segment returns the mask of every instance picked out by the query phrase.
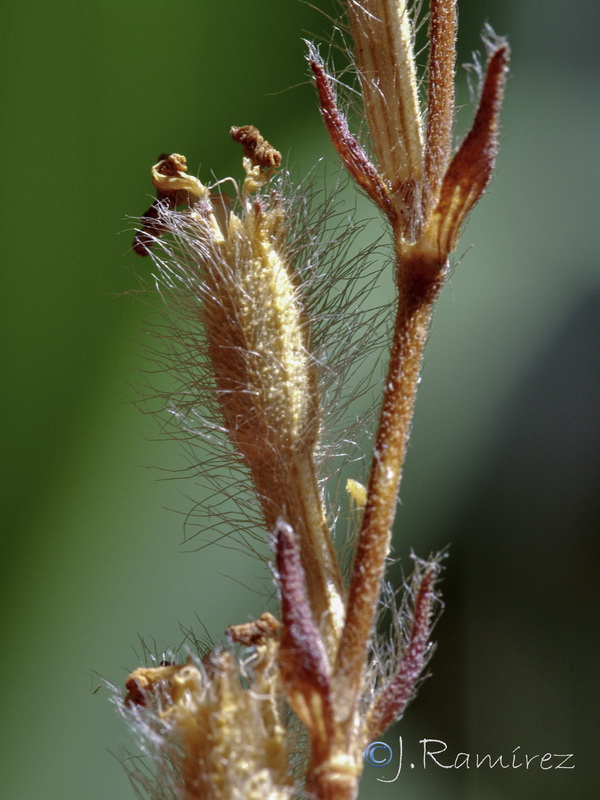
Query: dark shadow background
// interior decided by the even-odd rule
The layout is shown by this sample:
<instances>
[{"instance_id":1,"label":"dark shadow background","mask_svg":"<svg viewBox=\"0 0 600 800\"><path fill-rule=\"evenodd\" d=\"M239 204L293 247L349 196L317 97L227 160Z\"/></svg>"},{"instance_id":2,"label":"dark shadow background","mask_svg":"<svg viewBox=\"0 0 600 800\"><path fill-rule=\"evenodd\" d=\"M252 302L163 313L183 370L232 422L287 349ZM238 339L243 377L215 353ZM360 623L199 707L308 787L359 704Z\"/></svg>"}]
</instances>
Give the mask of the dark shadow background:
<instances>
[{"instance_id":1,"label":"dark shadow background","mask_svg":"<svg viewBox=\"0 0 600 800\"><path fill-rule=\"evenodd\" d=\"M235 581L265 583L262 565L219 547L184 554L182 517L195 494L194 484L172 480L185 463L176 445L156 441L159 424L136 409L148 310L135 294L146 265L131 255L127 216L143 212L150 192L149 167L162 150L183 152L204 177L238 174L239 153L226 134L231 124L256 123L302 175L320 156L333 161L306 78L301 38L308 31L326 42L329 23L315 10L294 0L159 3L155 0L88 3L3 3L0 60L2 187L0 203L2 373L2 634L4 645L0 795L25 800L133 798L119 756L128 742L98 675L119 683L138 662L139 636L159 651L182 642L179 624L198 627L197 614L217 640L226 626L262 612L263 598ZM422 556L451 544L443 590L447 608L436 630L438 644L429 679L403 721L387 737L396 752L402 734L406 764L398 782L388 783L398 766L366 767L363 797L554 799L592 797L597 784L598 558L600 447L600 272L598 268L598 5L590 1L461 2L461 61L468 61L484 21L509 34L514 53L497 175L463 237L455 276L441 299L429 346L396 530L396 552L407 570L410 547ZM575 770L421 768L419 739L444 740L450 764L457 753L574 753ZM463 131L471 111L459 114Z\"/></svg>"}]
</instances>

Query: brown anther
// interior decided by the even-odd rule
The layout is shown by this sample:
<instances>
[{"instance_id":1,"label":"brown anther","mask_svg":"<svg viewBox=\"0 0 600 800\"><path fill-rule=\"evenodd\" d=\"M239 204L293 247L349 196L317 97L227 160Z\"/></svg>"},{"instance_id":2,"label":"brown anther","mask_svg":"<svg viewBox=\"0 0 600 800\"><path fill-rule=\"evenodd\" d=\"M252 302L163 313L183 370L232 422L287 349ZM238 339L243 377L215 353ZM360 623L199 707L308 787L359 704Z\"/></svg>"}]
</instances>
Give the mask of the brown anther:
<instances>
[{"instance_id":1,"label":"brown anther","mask_svg":"<svg viewBox=\"0 0 600 800\"><path fill-rule=\"evenodd\" d=\"M136 706L146 707L147 703L146 693L142 684L138 679L130 677L126 682L126 694L124 699L124 703L127 707Z\"/></svg>"},{"instance_id":2,"label":"brown anther","mask_svg":"<svg viewBox=\"0 0 600 800\"><path fill-rule=\"evenodd\" d=\"M162 204L170 209L174 209L180 201L178 196L182 193L176 192L166 192L157 190L157 198L147 210L141 218L142 226L136 233L133 241L132 248L137 254L143 257L148 256L156 239L160 237L165 231L165 227L159 220L159 210Z\"/></svg>"},{"instance_id":3,"label":"brown anther","mask_svg":"<svg viewBox=\"0 0 600 800\"><path fill-rule=\"evenodd\" d=\"M258 129L252 125L248 125L239 127L233 126L230 130L230 134L233 141L240 143L243 147L245 156L250 159L255 166L259 166L262 171L266 171L280 166L281 162L281 153L274 148L260 133Z\"/></svg>"},{"instance_id":4,"label":"brown anther","mask_svg":"<svg viewBox=\"0 0 600 800\"><path fill-rule=\"evenodd\" d=\"M181 172L187 172L187 162L185 156L175 153L174 154L168 155L163 154L159 160L157 168L162 175L169 176L176 176Z\"/></svg>"},{"instance_id":5,"label":"brown anther","mask_svg":"<svg viewBox=\"0 0 600 800\"><path fill-rule=\"evenodd\" d=\"M258 620L242 624L232 625L227 628L226 634L231 642L247 646L253 646L265 644L267 640L277 638L278 631L281 626L278 620L268 612L264 612Z\"/></svg>"},{"instance_id":6,"label":"brown anther","mask_svg":"<svg viewBox=\"0 0 600 800\"><path fill-rule=\"evenodd\" d=\"M139 706L143 707L147 706L152 694L161 682L168 681L179 671L184 668L173 663L169 663L156 667L141 667L133 671L128 677L125 684L126 692L124 699L125 705L129 707L134 706Z\"/></svg>"},{"instance_id":7,"label":"brown anther","mask_svg":"<svg viewBox=\"0 0 600 800\"><path fill-rule=\"evenodd\" d=\"M160 205L165 205L170 209L174 209L182 200L182 191L173 191L157 188L157 198L141 218L142 226L136 233L132 246L133 250L142 257L148 256L156 239L164 233L165 227L158 221ZM182 172L187 172L187 164L185 155L162 153L158 159L156 168L158 172L166 177L176 177Z\"/></svg>"}]
</instances>

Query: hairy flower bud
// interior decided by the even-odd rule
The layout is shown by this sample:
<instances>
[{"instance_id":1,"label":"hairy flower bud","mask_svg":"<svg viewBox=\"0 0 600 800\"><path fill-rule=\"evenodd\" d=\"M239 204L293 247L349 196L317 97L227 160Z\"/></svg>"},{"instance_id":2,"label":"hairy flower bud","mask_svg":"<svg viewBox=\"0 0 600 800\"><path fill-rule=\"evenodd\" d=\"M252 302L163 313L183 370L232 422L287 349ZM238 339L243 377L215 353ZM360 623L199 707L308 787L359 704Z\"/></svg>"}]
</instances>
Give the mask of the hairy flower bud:
<instances>
[{"instance_id":1,"label":"hairy flower bud","mask_svg":"<svg viewBox=\"0 0 600 800\"><path fill-rule=\"evenodd\" d=\"M348 0L348 15L355 44L356 62L363 93L365 113L381 175L397 199L399 214L407 210L412 201L411 189L423 176L423 134L416 75L413 22L409 14L409 4L404 0Z\"/></svg>"},{"instance_id":2,"label":"hairy flower bud","mask_svg":"<svg viewBox=\"0 0 600 800\"><path fill-rule=\"evenodd\" d=\"M180 797L186 800L266 800L287 800L293 795L292 780L289 771L287 736L280 715L280 681L277 668L278 640L271 638L259 646L249 667L238 663L231 652L212 652L199 663L189 658L186 664L137 669L128 677L126 703L122 711L144 744L150 759L146 766L155 776L162 791L161 797ZM144 786L145 776L132 769L131 776L134 784Z\"/></svg>"},{"instance_id":3,"label":"hairy flower bud","mask_svg":"<svg viewBox=\"0 0 600 800\"><path fill-rule=\"evenodd\" d=\"M302 290L288 255L287 211L281 196L275 191L264 197L257 194L281 159L279 154L252 125L232 128L232 138L243 145L245 177L238 210L232 210L226 197L214 195L196 179L186 174L183 156L169 156L153 168L153 182L164 198L175 192L178 203L185 196L190 209L180 213L164 202L152 224L173 235L177 248L177 258L157 256L163 282L182 288L188 297L183 306L185 316L194 327L201 324L223 426L235 449L248 467L262 511L266 529L272 531L282 513L297 532L311 609L317 623L323 627L330 652L334 651L343 618L342 585L326 521L315 465L315 454L320 432L321 416L317 366L311 351L311 328L305 312Z\"/></svg>"}]
</instances>

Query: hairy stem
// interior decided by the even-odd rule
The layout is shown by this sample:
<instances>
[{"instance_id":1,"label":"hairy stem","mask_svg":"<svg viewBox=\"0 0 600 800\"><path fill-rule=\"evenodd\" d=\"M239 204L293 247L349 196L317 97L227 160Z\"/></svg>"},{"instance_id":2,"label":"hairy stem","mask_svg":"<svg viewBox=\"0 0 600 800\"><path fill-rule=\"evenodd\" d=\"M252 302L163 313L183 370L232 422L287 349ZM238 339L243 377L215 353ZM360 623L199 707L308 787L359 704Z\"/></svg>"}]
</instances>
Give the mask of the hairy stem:
<instances>
[{"instance_id":1,"label":"hairy stem","mask_svg":"<svg viewBox=\"0 0 600 800\"><path fill-rule=\"evenodd\" d=\"M435 300L443 282L443 271L440 264L411 263L410 258L400 264L398 269L400 296L393 338L392 347L361 530L359 535L349 592L345 624L341 639L336 668L336 684L341 714L350 716L354 708L343 708L343 698L356 698L359 694L370 636L372 632L385 564L390 548L390 540L403 464L410 431L424 348L426 343Z\"/></svg>"},{"instance_id":2,"label":"hairy stem","mask_svg":"<svg viewBox=\"0 0 600 800\"><path fill-rule=\"evenodd\" d=\"M425 181L423 203L424 218L426 218L439 193L444 174L450 160L452 145L452 129L454 114L454 86L456 53L455 46L457 22L456 0L432 0L430 12L430 46L428 70L428 101L425 158Z\"/></svg>"}]
</instances>

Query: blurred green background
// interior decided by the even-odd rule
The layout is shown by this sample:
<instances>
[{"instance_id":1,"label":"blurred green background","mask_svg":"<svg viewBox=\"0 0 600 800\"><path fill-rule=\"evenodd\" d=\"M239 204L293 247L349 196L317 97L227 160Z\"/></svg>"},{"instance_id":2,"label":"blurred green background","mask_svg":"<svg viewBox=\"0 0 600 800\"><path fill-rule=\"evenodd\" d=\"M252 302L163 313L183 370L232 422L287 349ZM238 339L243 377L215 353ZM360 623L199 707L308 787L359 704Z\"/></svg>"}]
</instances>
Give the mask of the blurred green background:
<instances>
[{"instance_id":1,"label":"blurred green background","mask_svg":"<svg viewBox=\"0 0 600 800\"><path fill-rule=\"evenodd\" d=\"M201 176L238 174L239 153L226 134L231 124L255 123L302 173L322 156L334 164L305 74L303 34L327 41L329 24L314 8L294 0L159 3L155 0L15 2L2 3L1 94L2 432L2 638L4 645L0 795L21 800L127 800L134 796L119 759L129 741L98 676L119 684L137 663L141 637L159 652L182 641L181 624L202 631L197 615L216 640L227 625L261 613L264 599L240 585L266 579L257 562L218 547L185 554L182 516L198 498L193 482L170 480L185 463L176 443L157 442L160 423L140 413L134 402L143 387L143 346L149 311L135 294L150 265L131 254L128 216L144 212L150 192L149 167L162 150L183 152ZM396 764L366 768L363 798L592 798L597 784L598 562L600 447L600 271L598 267L598 4L591 1L461 0L460 62L468 60L484 21L509 34L514 53L497 175L464 235L456 258L462 260L440 303L431 338L396 528L396 553L405 559L411 546L421 556L450 544L444 588L447 609L436 630L438 649L421 695L388 739L397 754L397 735L404 736L405 770L395 783ZM448 744L449 764L456 753L574 753L575 770L421 768L418 741L436 738ZM459 115L464 130L470 110Z\"/></svg>"}]
</instances>

